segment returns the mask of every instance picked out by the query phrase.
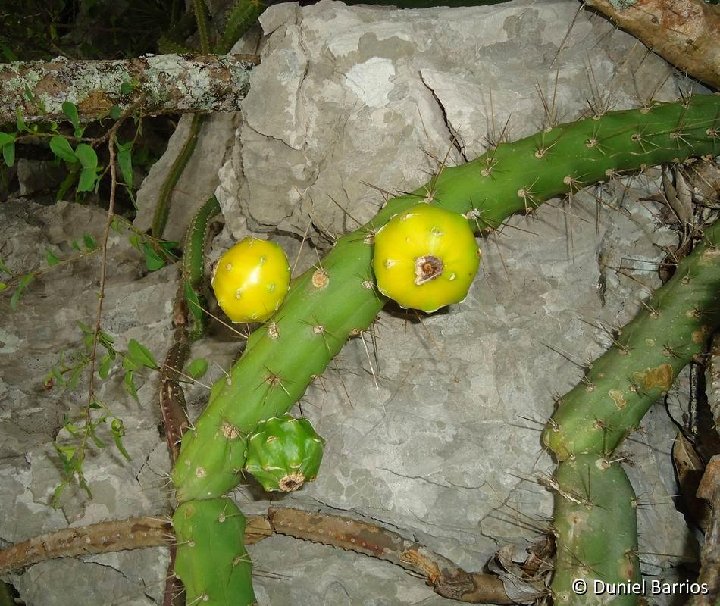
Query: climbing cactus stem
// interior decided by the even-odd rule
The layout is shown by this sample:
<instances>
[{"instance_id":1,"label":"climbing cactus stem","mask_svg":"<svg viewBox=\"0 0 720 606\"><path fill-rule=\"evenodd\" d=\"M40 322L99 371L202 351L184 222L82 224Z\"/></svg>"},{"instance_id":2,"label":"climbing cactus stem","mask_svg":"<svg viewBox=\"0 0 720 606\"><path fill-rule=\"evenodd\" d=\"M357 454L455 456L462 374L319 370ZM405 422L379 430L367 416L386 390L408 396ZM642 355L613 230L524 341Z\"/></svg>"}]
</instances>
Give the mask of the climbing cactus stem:
<instances>
[{"instance_id":1,"label":"climbing cactus stem","mask_svg":"<svg viewBox=\"0 0 720 606\"><path fill-rule=\"evenodd\" d=\"M511 214L534 208L548 198L625 171L696 155L720 152L720 96L694 96L683 103L661 104L639 110L621 111L560 126L513 143L502 144L467 165L445 168L425 186L389 201L372 221L355 231L342 237L321 263L296 279L279 311L249 337L246 351L228 374L214 385L206 411L185 435L173 476L179 499L218 497L238 484L244 463L244 448L227 448L220 428L227 423L245 437L262 419L282 415L301 397L311 380L321 373L350 336L368 327L386 301L375 289L372 268L372 241L374 233L394 215L423 200L468 216L480 230L492 230Z\"/></svg>"},{"instance_id":2,"label":"climbing cactus stem","mask_svg":"<svg viewBox=\"0 0 720 606\"><path fill-rule=\"evenodd\" d=\"M581 455L571 460L561 463L556 471L554 526L556 538L556 564L551 588L555 606L582 606L608 604L615 606L634 606L642 595L637 548L637 501L631 485L620 464L594 455Z\"/></svg>"},{"instance_id":3,"label":"climbing cactus stem","mask_svg":"<svg viewBox=\"0 0 720 606\"><path fill-rule=\"evenodd\" d=\"M720 326L720 221L705 229L703 241L692 253L680 262L673 277L646 302L638 315L620 331L613 346L593 363L581 383L559 400L557 409L543 432L543 442L561 461L580 454L610 455L626 435L635 430L652 403L669 390L679 371L695 357L701 353L708 336Z\"/></svg>"},{"instance_id":4,"label":"climbing cactus stem","mask_svg":"<svg viewBox=\"0 0 720 606\"><path fill-rule=\"evenodd\" d=\"M175 566L176 573L182 580L186 590L186 603L213 606L250 606L255 603L251 579L251 562L244 545L245 518L233 501L224 498L191 501L181 504L172 518L177 540L177 552Z\"/></svg>"}]
</instances>

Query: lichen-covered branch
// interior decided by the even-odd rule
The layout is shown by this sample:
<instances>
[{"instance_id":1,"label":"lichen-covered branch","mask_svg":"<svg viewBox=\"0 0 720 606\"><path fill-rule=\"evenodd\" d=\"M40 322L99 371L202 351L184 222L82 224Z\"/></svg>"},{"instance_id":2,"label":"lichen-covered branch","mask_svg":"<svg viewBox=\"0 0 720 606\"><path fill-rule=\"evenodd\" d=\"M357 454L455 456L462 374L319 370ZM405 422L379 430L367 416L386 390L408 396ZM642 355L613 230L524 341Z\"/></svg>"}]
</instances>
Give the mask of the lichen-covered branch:
<instances>
[{"instance_id":1,"label":"lichen-covered branch","mask_svg":"<svg viewBox=\"0 0 720 606\"><path fill-rule=\"evenodd\" d=\"M145 115L173 113L224 111L236 111L249 88L249 75L252 68L260 62L256 55L191 56L159 55L124 60L72 61L61 59L48 62L16 62L0 65L0 86L3 102L0 106L0 124L16 122L16 111L21 113L26 122L62 119L62 103L68 101L76 104L82 121L106 117L115 105L122 110L132 106Z\"/></svg>"},{"instance_id":2,"label":"lichen-covered branch","mask_svg":"<svg viewBox=\"0 0 720 606\"><path fill-rule=\"evenodd\" d=\"M619 3L608 0L587 0L586 5L603 13L621 28L636 37L652 50L682 71L714 88L720 88L720 7L698 0L647 0L627 1Z\"/></svg>"}]
</instances>

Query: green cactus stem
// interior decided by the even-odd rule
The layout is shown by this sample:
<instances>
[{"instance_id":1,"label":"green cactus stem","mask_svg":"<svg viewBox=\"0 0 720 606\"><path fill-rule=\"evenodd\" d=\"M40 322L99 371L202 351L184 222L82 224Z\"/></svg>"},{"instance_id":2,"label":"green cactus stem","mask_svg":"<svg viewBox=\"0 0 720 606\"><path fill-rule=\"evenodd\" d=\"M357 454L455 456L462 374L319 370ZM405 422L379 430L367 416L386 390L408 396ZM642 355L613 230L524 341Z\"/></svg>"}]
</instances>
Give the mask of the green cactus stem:
<instances>
[{"instance_id":1,"label":"green cactus stem","mask_svg":"<svg viewBox=\"0 0 720 606\"><path fill-rule=\"evenodd\" d=\"M626 606L635 605L642 594L637 549L637 503L634 491L621 465L596 455L581 455L561 463L556 470L554 490L555 513L556 561L552 587L553 601L556 606L586 606L599 605Z\"/></svg>"},{"instance_id":2,"label":"green cactus stem","mask_svg":"<svg viewBox=\"0 0 720 606\"><path fill-rule=\"evenodd\" d=\"M262 419L282 415L302 396L309 383L322 372L349 337L367 329L386 301L376 290L372 270L372 235L396 214L423 200L466 216L482 231L494 230L511 214L534 209L547 199L623 172L700 155L720 153L720 98L712 95L693 97L681 103L660 104L638 110L618 111L560 126L512 143L503 143L468 164L443 169L434 179L414 192L393 199L365 226L340 238L322 263L295 279L283 305L270 321L255 331L248 340L245 352L228 374L213 386L208 406L195 425L183 438L180 455L172 474L179 500L218 497L239 484L245 461L245 449L229 447L221 427L227 426L246 437Z\"/></svg>"},{"instance_id":3,"label":"green cactus stem","mask_svg":"<svg viewBox=\"0 0 720 606\"><path fill-rule=\"evenodd\" d=\"M256 430L247 440L247 458L245 468L263 487L267 491L291 492L300 488L306 482L316 478L322 459L325 441L316 433L309 420L302 418L294 418L290 414L268 419L259 423Z\"/></svg>"},{"instance_id":4,"label":"green cactus stem","mask_svg":"<svg viewBox=\"0 0 720 606\"><path fill-rule=\"evenodd\" d=\"M252 573L251 561L244 546L245 518L233 501L226 498L218 498L183 503L177 509L173 517L173 524L177 540L177 552L175 564L175 572L182 580L186 588L187 604L201 604L211 606L249 606L256 603L251 581Z\"/></svg>"},{"instance_id":5,"label":"green cactus stem","mask_svg":"<svg viewBox=\"0 0 720 606\"><path fill-rule=\"evenodd\" d=\"M260 15L267 6L261 0L237 0L227 14L225 27L221 39L216 48L216 52L220 54L228 53L232 47L257 20Z\"/></svg>"},{"instance_id":6,"label":"green cactus stem","mask_svg":"<svg viewBox=\"0 0 720 606\"><path fill-rule=\"evenodd\" d=\"M198 210L187 229L183 248L182 271L181 278L183 285L183 292L191 325L188 332L190 340L195 340L201 336L205 327L205 300L202 292L204 277L204 254L205 244L211 219L222 211L216 196L211 196Z\"/></svg>"},{"instance_id":7,"label":"green cactus stem","mask_svg":"<svg viewBox=\"0 0 720 606\"><path fill-rule=\"evenodd\" d=\"M680 370L702 351L707 338L720 324L720 221L705 229L703 240L694 251L680 262L673 277L646 302L638 315L619 332L612 347L591 365L582 382L559 400L557 410L543 431L543 442L560 461L582 454L610 456L626 435L635 430L650 406L670 388Z\"/></svg>"}]
</instances>

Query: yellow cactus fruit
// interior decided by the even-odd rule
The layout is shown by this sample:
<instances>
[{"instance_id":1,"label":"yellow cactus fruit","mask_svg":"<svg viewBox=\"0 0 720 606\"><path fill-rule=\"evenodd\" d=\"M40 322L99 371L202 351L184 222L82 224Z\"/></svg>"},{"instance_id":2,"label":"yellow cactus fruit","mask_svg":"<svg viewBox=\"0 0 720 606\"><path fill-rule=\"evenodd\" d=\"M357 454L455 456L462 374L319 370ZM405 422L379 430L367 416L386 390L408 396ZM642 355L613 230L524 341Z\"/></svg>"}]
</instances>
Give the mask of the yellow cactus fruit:
<instances>
[{"instance_id":1,"label":"yellow cactus fruit","mask_svg":"<svg viewBox=\"0 0 720 606\"><path fill-rule=\"evenodd\" d=\"M397 302L400 306L430 312L464 299L479 267L480 253L472 230L464 216L425 203L421 203L395 216L375 235L373 264L378 289L381 293Z\"/></svg>"},{"instance_id":2,"label":"yellow cactus fruit","mask_svg":"<svg viewBox=\"0 0 720 606\"><path fill-rule=\"evenodd\" d=\"M280 246L267 240L246 237L225 252L220 258L213 274L211 282L216 297L220 306L229 318L235 323L262 322L268 319L280 306L289 288L291 271L286 255Z\"/></svg>"}]
</instances>

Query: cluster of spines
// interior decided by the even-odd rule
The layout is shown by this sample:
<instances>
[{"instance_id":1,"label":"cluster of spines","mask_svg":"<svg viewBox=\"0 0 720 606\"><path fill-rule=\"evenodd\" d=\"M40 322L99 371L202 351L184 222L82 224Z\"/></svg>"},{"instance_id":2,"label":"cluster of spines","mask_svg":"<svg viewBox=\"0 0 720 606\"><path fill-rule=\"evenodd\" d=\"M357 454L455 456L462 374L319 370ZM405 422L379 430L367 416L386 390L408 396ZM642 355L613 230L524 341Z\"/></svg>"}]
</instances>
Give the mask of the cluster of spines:
<instances>
[{"instance_id":1,"label":"cluster of spines","mask_svg":"<svg viewBox=\"0 0 720 606\"><path fill-rule=\"evenodd\" d=\"M662 104L641 110L615 112L560 126L513 143L503 143L476 160L465 165L443 169L429 184L407 195L393 198L369 223L339 239L322 263L296 279L278 313L249 337L245 352L226 376L213 385L208 406L194 427L186 433L172 476L180 501L217 498L239 484L245 460L245 438L261 420L285 413L302 396L309 383L320 374L349 338L368 328L386 301L375 289L372 273L372 235L394 215L423 200L474 219L479 230L493 230L512 214L530 211L547 199L619 173L699 155L719 153L720 100L713 96L698 96L677 104ZM232 441L222 428L231 427Z\"/></svg>"}]
</instances>

